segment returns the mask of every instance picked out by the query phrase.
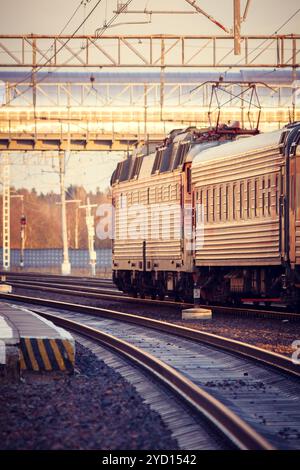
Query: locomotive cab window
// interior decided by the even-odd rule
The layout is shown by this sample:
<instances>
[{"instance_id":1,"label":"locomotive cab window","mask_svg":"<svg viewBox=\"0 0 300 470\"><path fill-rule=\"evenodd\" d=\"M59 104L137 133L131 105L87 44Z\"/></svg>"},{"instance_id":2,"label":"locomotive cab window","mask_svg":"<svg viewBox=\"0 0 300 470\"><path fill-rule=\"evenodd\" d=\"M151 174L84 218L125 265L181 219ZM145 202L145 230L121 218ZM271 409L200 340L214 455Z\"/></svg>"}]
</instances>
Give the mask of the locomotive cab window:
<instances>
[{"instance_id":1,"label":"locomotive cab window","mask_svg":"<svg viewBox=\"0 0 300 470\"><path fill-rule=\"evenodd\" d=\"M143 156L139 157L136 157L135 161L133 165L133 171L132 169L131 179L133 179L138 178L142 163L143 159Z\"/></svg>"},{"instance_id":2,"label":"locomotive cab window","mask_svg":"<svg viewBox=\"0 0 300 470\"><path fill-rule=\"evenodd\" d=\"M160 149L159 148L156 152L155 158L152 171L152 174L154 174L159 171L161 164L162 157L163 153L164 150Z\"/></svg>"}]
</instances>

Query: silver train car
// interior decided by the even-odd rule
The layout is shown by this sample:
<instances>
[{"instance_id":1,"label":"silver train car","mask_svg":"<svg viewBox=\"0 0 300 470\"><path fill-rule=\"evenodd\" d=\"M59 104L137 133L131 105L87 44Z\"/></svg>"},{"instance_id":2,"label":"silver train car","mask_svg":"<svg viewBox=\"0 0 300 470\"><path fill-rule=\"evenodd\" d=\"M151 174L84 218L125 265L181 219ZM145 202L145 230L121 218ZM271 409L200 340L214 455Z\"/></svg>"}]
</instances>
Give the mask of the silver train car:
<instances>
[{"instance_id":1,"label":"silver train car","mask_svg":"<svg viewBox=\"0 0 300 470\"><path fill-rule=\"evenodd\" d=\"M158 297L162 299L167 295L179 300L192 300L194 291L200 293L201 302L238 303L243 301L286 302L292 306L299 302L300 274L300 124L295 123L279 131L266 134L253 135L234 126L224 126L216 131L191 129L173 131L161 146L148 155L131 156L118 164L111 181L114 210L113 277L115 283L120 289L133 295Z\"/></svg>"}]
</instances>

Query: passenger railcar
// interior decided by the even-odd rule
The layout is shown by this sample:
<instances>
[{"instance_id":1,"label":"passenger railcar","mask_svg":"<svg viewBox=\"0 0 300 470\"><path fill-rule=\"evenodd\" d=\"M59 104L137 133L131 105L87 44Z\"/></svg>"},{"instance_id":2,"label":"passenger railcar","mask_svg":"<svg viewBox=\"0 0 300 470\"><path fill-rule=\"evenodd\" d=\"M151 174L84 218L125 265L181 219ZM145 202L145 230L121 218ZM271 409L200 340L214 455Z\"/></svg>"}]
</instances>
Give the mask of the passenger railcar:
<instances>
[{"instance_id":1,"label":"passenger railcar","mask_svg":"<svg viewBox=\"0 0 300 470\"><path fill-rule=\"evenodd\" d=\"M295 305L299 301L300 267L300 124L292 124L280 131L252 136L237 127L224 126L216 131L191 129L173 131L162 145L153 154L131 156L119 163L112 177L115 233L113 251L113 279L119 288L134 295L173 296L178 299L191 300L195 286L205 302L238 302L249 299L256 301L263 299L267 302L282 301Z\"/></svg>"}]
</instances>

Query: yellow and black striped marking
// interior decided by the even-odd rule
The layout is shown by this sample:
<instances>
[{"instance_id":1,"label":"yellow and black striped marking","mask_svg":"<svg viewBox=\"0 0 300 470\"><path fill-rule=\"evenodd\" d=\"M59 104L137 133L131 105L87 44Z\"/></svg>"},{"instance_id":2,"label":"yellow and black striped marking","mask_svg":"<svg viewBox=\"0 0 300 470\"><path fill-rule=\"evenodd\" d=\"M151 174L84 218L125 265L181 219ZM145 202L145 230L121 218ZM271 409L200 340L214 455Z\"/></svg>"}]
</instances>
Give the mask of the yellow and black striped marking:
<instances>
[{"instance_id":1,"label":"yellow and black striped marking","mask_svg":"<svg viewBox=\"0 0 300 470\"><path fill-rule=\"evenodd\" d=\"M70 341L63 339L33 338L20 338L20 364L21 370L46 371L73 371L74 367L75 359L74 347Z\"/></svg>"}]
</instances>

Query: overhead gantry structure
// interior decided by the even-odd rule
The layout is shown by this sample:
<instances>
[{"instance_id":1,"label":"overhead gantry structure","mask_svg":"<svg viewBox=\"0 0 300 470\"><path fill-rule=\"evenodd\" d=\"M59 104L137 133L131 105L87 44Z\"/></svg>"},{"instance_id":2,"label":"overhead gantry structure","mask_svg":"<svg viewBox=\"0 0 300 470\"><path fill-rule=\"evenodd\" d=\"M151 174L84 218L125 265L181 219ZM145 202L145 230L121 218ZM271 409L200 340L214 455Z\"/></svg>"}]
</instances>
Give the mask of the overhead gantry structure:
<instances>
[{"instance_id":1,"label":"overhead gantry structure","mask_svg":"<svg viewBox=\"0 0 300 470\"><path fill-rule=\"evenodd\" d=\"M0 48L1 52L0 68L28 68L33 69L50 68L109 68L113 69L128 68L147 68L151 69L164 68L216 68L220 69L225 68L233 69L250 68L298 68L300 53L300 34L278 35L253 35L241 36L241 55L238 61L234 61L234 51L230 47L235 37L233 34L223 35L104 35L100 37L87 35L64 35L60 36L52 35L0 35ZM224 48L229 51L224 54ZM46 52L50 45L50 52Z\"/></svg>"}]
</instances>

